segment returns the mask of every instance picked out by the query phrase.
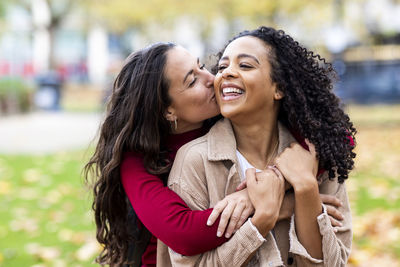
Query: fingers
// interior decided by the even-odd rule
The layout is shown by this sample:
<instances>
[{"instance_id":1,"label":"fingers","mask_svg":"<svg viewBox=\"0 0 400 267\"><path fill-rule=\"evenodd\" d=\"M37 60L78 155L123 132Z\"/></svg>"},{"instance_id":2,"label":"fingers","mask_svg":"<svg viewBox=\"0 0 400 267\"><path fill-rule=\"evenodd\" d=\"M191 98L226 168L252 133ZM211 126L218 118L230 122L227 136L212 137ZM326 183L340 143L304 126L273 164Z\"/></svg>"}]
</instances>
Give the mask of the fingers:
<instances>
[{"instance_id":1,"label":"fingers","mask_svg":"<svg viewBox=\"0 0 400 267\"><path fill-rule=\"evenodd\" d=\"M342 225L343 224L339 222L333 218L329 216L330 222L331 220L331 225L334 227L341 227ZM337 232L337 230L338 229L334 228L334 231Z\"/></svg>"},{"instance_id":2,"label":"fingers","mask_svg":"<svg viewBox=\"0 0 400 267\"><path fill-rule=\"evenodd\" d=\"M247 180L245 179L237 186L236 191L239 191L245 189L247 186Z\"/></svg>"},{"instance_id":3,"label":"fingers","mask_svg":"<svg viewBox=\"0 0 400 267\"><path fill-rule=\"evenodd\" d=\"M228 203L227 199L223 199L217 203L213 209L213 210L209 217L208 216L207 225L209 226L213 225L215 221L216 221L219 216L223 211L224 210Z\"/></svg>"},{"instance_id":4,"label":"fingers","mask_svg":"<svg viewBox=\"0 0 400 267\"><path fill-rule=\"evenodd\" d=\"M323 203L326 204L332 205L336 207L338 207L342 206L342 202L336 197L332 195L322 194L320 194L320 198Z\"/></svg>"},{"instance_id":5,"label":"fingers","mask_svg":"<svg viewBox=\"0 0 400 267\"><path fill-rule=\"evenodd\" d=\"M330 217L332 217L337 220L343 220L344 218L341 212L339 212L339 210L332 206L328 205L326 205L327 212Z\"/></svg>"},{"instance_id":6,"label":"fingers","mask_svg":"<svg viewBox=\"0 0 400 267\"><path fill-rule=\"evenodd\" d=\"M316 155L316 153L315 146L307 139L305 139L305 141L308 146L309 150L312 155Z\"/></svg>"},{"instance_id":7,"label":"fingers","mask_svg":"<svg viewBox=\"0 0 400 267\"><path fill-rule=\"evenodd\" d=\"M256 176L256 172L255 168L250 168L246 170L246 182L247 186L256 184L257 182Z\"/></svg>"},{"instance_id":8,"label":"fingers","mask_svg":"<svg viewBox=\"0 0 400 267\"><path fill-rule=\"evenodd\" d=\"M282 174L276 166L268 166L268 168L272 170L278 177L281 181L285 181L285 180Z\"/></svg>"},{"instance_id":9,"label":"fingers","mask_svg":"<svg viewBox=\"0 0 400 267\"><path fill-rule=\"evenodd\" d=\"M338 207L342 206L342 204L340 200L334 196L330 195L322 194L320 194L321 201L325 204L327 211L328 214L332 224L332 226L342 226L342 224L340 221L344 219L344 217L342 213L338 210Z\"/></svg>"},{"instance_id":10,"label":"fingers","mask_svg":"<svg viewBox=\"0 0 400 267\"><path fill-rule=\"evenodd\" d=\"M243 211L237 224L236 223L235 231L239 229L244 223L248 218L248 217L254 213L254 210L252 206L245 208Z\"/></svg>"},{"instance_id":11,"label":"fingers","mask_svg":"<svg viewBox=\"0 0 400 267\"><path fill-rule=\"evenodd\" d=\"M245 209L245 205L241 203L238 203L235 207L233 212L230 218L228 226L226 230L225 238L229 238L235 229L238 222L241 217L242 214L244 209ZM224 231L221 228L222 232ZM220 230L221 229L217 230L220 231Z\"/></svg>"},{"instance_id":12,"label":"fingers","mask_svg":"<svg viewBox=\"0 0 400 267\"><path fill-rule=\"evenodd\" d=\"M236 203L228 203L228 204L223 211L221 215L221 218L218 226L217 235L219 237L221 237L225 230L229 220L230 219L234 209L236 205Z\"/></svg>"}]
</instances>

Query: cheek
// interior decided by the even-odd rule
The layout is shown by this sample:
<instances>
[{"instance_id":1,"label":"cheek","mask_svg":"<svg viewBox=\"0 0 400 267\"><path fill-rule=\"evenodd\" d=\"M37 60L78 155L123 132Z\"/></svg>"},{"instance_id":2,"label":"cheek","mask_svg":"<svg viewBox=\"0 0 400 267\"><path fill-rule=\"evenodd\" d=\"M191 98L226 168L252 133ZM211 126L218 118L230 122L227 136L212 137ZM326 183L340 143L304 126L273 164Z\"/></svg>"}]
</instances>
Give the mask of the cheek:
<instances>
[{"instance_id":1,"label":"cheek","mask_svg":"<svg viewBox=\"0 0 400 267\"><path fill-rule=\"evenodd\" d=\"M252 88L253 88L252 93L258 97L267 96L269 96L274 93L274 89L269 78L267 78L263 75L258 75L252 79L247 80L249 81L247 85Z\"/></svg>"},{"instance_id":2,"label":"cheek","mask_svg":"<svg viewBox=\"0 0 400 267\"><path fill-rule=\"evenodd\" d=\"M207 108L207 105L208 101L206 93L203 91L193 91L189 92L188 90L188 94L180 99L180 103L181 111L182 111L187 114L192 116L202 111L202 110Z\"/></svg>"},{"instance_id":3,"label":"cheek","mask_svg":"<svg viewBox=\"0 0 400 267\"><path fill-rule=\"evenodd\" d=\"M208 103L209 105L208 97L207 93L203 91L197 94L196 97L193 98L193 105L194 105L202 109L205 108L207 108Z\"/></svg>"},{"instance_id":4,"label":"cheek","mask_svg":"<svg viewBox=\"0 0 400 267\"><path fill-rule=\"evenodd\" d=\"M203 120L213 116L217 115L218 106L217 105L215 101L210 101L210 94L205 91L203 91L198 94L191 99L190 103L191 103L189 108L188 106L189 111L193 117L200 118Z\"/></svg>"},{"instance_id":5,"label":"cheek","mask_svg":"<svg viewBox=\"0 0 400 267\"><path fill-rule=\"evenodd\" d=\"M219 73L217 73L214 80L214 88L216 94L217 92L219 87L219 83L220 85L222 75Z\"/></svg>"}]
</instances>

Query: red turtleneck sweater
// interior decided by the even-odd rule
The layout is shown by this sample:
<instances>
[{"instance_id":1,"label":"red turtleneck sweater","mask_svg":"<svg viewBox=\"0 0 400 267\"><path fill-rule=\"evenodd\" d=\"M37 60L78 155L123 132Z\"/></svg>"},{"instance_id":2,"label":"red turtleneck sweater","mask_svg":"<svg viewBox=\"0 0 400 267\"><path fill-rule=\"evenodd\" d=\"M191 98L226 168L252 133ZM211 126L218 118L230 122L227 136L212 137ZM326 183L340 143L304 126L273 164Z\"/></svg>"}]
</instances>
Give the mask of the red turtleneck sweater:
<instances>
[{"instance_id":1,"label":"red turtleneck sweater","mask_svg":"<svg viewBox=\"0 0 400 267\"><path fill-rule=\"evenodd\" d=\"M164 186L160 178L147 172L143 165L143 159L140 153L126 152L121 165L121 180L126 193L140 221L153 235L142 257L142 266L156 266L156 261L157 239L158 238L172 249L181 254L190 256L205 252L213 249L224 243L227 239L223 237L219 238L216 236L219 220L211 226L206 225L207 219L213 209L209 209L204 211L192 211L178 195L167 187ZM206 130L203 128L181 134L171 135L168 141L168 147L171 151L170 158L173 162L177 151L181 146L190 141L205 134Z\"/></svg>"}]
</instances>

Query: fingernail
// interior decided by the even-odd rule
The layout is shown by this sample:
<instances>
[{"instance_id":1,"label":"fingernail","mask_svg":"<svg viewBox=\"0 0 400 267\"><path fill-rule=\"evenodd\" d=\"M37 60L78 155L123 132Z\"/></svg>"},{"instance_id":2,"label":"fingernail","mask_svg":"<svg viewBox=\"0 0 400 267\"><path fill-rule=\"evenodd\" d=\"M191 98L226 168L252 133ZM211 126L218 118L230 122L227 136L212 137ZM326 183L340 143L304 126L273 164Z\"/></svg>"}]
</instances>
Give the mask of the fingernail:
<instances>
[{"instance_id":1,"label":"fingernail","mask_svg":"<svg viewBox=\"0 0 400 267\"><path fill-rule=\"evenodd\" d=\"M223 236L222 235L222 234L219 230L217 233L218 238L219 237Z\"/></svg>"},{"instance_id":2,"label":"fingernail","mask_svg":"<svg viewBox=\"0 0 400 267\"><path fill-rule=\"evenodd\" d=\"M343 224L339 222L339 226L342 227L343 225Z\"/></svg>"},{"instance_id":3,"label":"fingernail","mask_svg":"<svg viewBox=\"0 0 400 267\"><path fill-rule=\"evenodd\" d=\"M335 228L332 230L336 233L338 230Z\"/></svg>"},{"instance_id":4,"label":"fingernail","mask_svg":"<svg viewBox=\"0 0 400 267\"><path fill-rule=\"evenodd\" d=\"M211 221L209 219L207 222L208 227L209 226L211 225Z\"/></svg>"},{"instance_id":5,"label":"fingernail","mask_svg":"<svg viewBox=\"0 0 400 267\"><path fill-rule=\"evenodd\" d=\"M340 202L340 206L343 206L343 202Z\"/></svg>"},{"instance_id":6,"label":"fingernail","mask_svg":"<svg viewBox=\"0 0 400 267\"><path fill-rule=\"evenodd\" d=\"M225 237L228 238L230 237L230 233L226 233Z\"/></svg>"}]
</instances>

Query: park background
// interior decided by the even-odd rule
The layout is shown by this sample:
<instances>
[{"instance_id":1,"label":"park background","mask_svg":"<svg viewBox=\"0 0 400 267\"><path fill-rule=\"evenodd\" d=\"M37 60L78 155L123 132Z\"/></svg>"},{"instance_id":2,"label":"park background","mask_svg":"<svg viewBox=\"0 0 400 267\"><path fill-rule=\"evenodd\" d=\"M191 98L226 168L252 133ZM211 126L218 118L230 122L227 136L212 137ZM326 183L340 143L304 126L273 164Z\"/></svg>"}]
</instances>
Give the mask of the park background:
<instances>
[{"instance_id":1,"label":"park background","mask_svg":"<svg viewBox=\"0 0 400 267\"><path fill-rule=\"evenodd\" d=\"M1 0L0 7L0 267L35 266L95 266L93 261L100 250L95 238L95 229L91 209L91 194L82 177L82 168L93 151L95 137L104 112L104 105L114 79L126 55L155 41L171 41L182 45L208 63L213 61L209 56L217 52L235 33L262 25L272 26L284 30L309 48L319 53L332 62L340 78L334 89L358 130L355 168L346 182L353 214L354 237L349 266L400 266L400 0L311 0L307 1L223 0L208 1L162 0Z\"/></svg>"}]
</instances>

